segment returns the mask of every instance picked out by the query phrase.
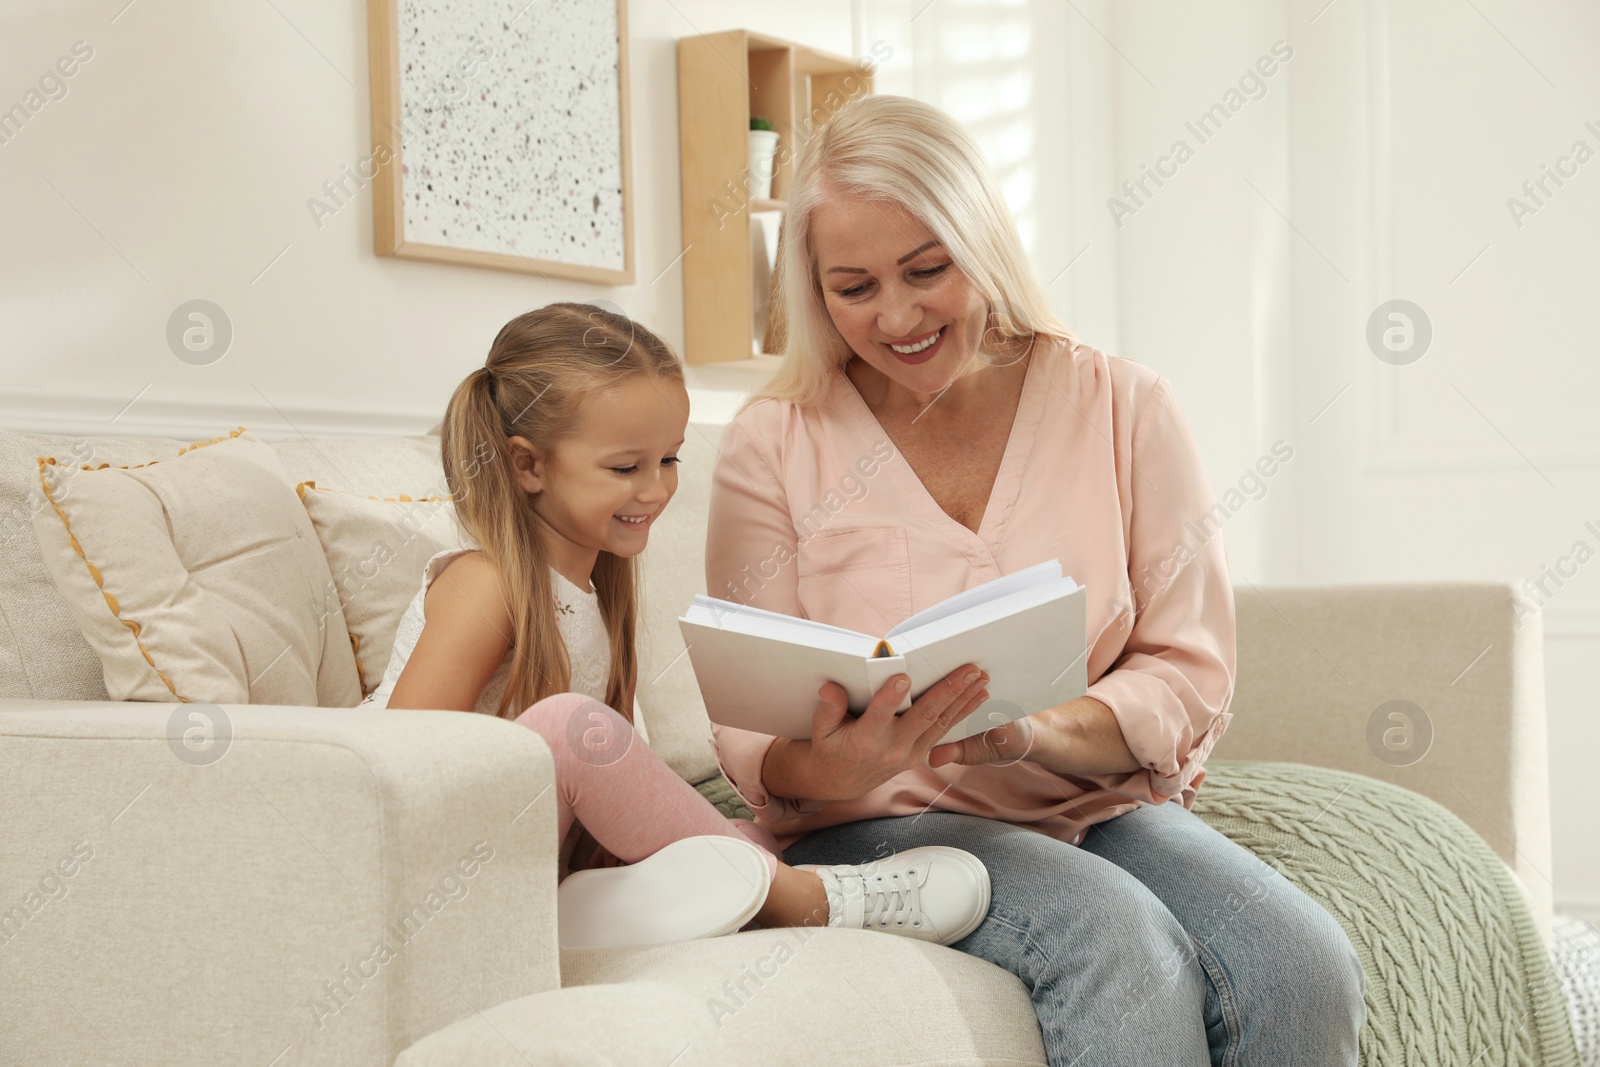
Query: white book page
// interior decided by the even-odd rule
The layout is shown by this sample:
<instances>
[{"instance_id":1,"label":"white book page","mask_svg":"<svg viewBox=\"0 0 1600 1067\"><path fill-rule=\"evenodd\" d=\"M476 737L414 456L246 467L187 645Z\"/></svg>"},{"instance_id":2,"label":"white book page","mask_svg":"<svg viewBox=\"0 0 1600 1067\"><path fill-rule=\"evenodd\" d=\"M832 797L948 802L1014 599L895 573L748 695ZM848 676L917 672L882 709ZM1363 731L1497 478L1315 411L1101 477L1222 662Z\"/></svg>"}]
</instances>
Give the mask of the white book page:
<instances>
[{"instance_id":1,"label":"white book page","mask_svg":"<svg viewBox=\"0 0 1600 1067\"><path fill-rule=\"evenodd\" d=\"M969 632L955 620L943 620L921 631L925 639L941 628L953 631L905 652L906 671L914 680L909 694L916 696L967 661L991 673L988 702L950 729L940 742L953 741L1071 700L1086 692L1086 589L1076 585L1069 594L1047 597L1032 606L1022 608Z\"/></svg>"},{"instance_id":2,"label":"white book page","mask_svg":"<svg viewBox=\"0 0 1600 1067\"><path fill-rule=\"evenodd\" d=\"M1053 559L975 586L911 616L899 623L886 634L886 639L891 640L914 629L976 606L994 601L1019 590L1063 579L1059 559Z\"/></svg>"},{"instance_id":3,"label":"white book page","mask_svg":"<svg viewBox=\"0 0 1600 1067\"><path fill-rule=\"evenodd\" d=\"M760 634L770 612L728 611L720 619L707 605L693 605L679 626L710 720L722 725L799 739L808 739L821 685L832 680L845 688L850 709L860 711L889 675L904 670L913 681L902 707L963 663L972 662L991 673L990 700L975 713L953 727L943 740L950 741L1078 697L1086 690L1086 589L1061 579L1041 587L1017 590L1006 603L995 605L1007 613L974 627L972 615L943 618L918 630L919 645L891 658L868 659L876 639L831 627L779 615L773 635ZM834 643L860 643L850 651L834 647Z\"/></svg>"},{"instance_id":4,"label":"white book page","mask_svg":"<svg viewBox=\"0 0 1600 1067\"><path fill-rule=\"evenodd\" d=\"M1071 596L1079 587L1070 578L1053 580L1049 585L1018 589L1003 597L977 606L966 612L936 618L914 629L899 634L892 646L897 654L908 654L955 635L980 630L987 625L1042 604Z\"/></svg>"},{"instance_id":5,"label":"white book page","mask_svg":"<svg viewBox=\"0 0 1600 1067\"><path fill-rule=\"evenodd\" d=\"M758 608L733 603L698 594L681 620L785 642L860 655L864 658L870 656L878 644L878 639L865 634L828 624Z\"/></svg>"}]
</instances>

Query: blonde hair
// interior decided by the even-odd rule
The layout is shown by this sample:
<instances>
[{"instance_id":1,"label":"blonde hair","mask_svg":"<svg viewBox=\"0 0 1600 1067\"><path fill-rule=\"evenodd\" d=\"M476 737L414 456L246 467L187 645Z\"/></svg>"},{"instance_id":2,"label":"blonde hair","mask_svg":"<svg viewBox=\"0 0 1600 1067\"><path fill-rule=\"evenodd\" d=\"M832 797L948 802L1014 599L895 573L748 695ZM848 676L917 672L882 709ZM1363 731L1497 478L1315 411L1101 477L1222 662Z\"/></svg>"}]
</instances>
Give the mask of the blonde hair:
<instances>
[{"instance_id":1,"label":"blonde hair","mask_svg":"<svg viewBox=\"0 0 1600 1067\"><path fill-rule=\"evenodd\" d=\"M801 406L813 406L825 395L832 374L854 354L834 325L825 303L811 234L816 207L839 197L894 202L931 230L957 267L986 299L991 313L983 336L1003 347L1021 339L1052 338L1074 346L1077 339L1051 310L1024 251L1014 223L991 172L975 142L960 125L942 111L909 97L865 96L847 104L803 146L790 189L783 225L778 275L785 342L782 361L772 379L748 398L741 409L763 398L787 399Z\"/></svg>"},{"instance_id":2,"label":"blonde hair","mask_svg":"<svg viewBox=\"0 0 1600 1067\"><path fill-rule=\"evenodd\" d=\"M515 483L507 438L522 435L546 454L576 429L582 401L639 373L681 382L684 368L664 342L625 316L584 303L557 303L517 316L503 327L491 346L485 366L471 373L452 393L440 430L444 474L460 526L498 570L513 624L513 666L496 714L513 719L534 702L571 688L571 663L557 625L554 585L543 520L534 508L534 497ZM610 640L611 662L604 701L631 722L637 672L636 629L640 615L637 559L601 551L591 578Z\"/></svg>"}]
</instances>

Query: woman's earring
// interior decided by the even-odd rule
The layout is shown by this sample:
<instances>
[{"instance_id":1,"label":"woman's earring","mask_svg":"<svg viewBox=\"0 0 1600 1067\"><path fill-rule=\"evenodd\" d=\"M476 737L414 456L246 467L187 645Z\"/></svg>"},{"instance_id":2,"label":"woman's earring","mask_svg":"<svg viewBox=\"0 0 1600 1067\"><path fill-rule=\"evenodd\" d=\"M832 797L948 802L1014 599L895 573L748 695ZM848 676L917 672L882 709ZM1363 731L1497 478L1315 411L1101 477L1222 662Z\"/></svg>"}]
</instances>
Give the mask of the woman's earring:
<instances>
[{"instance_id":1,"label":"woman's earring","mask_svg":"<svg viewBox=\"0 0 1600 1067\"><path fill-rule=\"evenodd\" d=\"M988 304L986 324L976 355L982 362L999 367L1008 367L1027 357L1032 348L1033 338L1029 338L1026 346L1018 350L1019 337L1003 334L996 323L997 317L992 304Z\"/></svg>"}]
</instances>

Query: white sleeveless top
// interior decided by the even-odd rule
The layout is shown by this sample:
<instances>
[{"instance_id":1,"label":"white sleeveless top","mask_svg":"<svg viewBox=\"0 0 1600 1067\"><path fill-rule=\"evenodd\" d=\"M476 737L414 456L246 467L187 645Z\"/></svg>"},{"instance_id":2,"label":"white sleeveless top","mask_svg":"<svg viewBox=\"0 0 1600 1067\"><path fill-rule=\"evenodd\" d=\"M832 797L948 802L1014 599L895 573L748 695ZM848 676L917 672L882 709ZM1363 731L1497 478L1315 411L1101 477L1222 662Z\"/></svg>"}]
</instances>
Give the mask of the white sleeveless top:
<instances>
[{"instance_id":1,"label":"white sleeveless top","mask_svg":"<svg viewBox=\"0 0 1600 1067\"><path fill-rule=\"evenodd\" d=\"M598 605L597 594L579 589L552 567L551 572L555 590L557 623L571 662L570 690L604 702L610 666L610 642ZM424 628L424 598L431 583L457 555L476 549L469 547L440 551L425 564L421 586L400 621L387 669L378 688L360 703L359 707L384 707ZM580 869L593 861L597 844L575 820L559 850L558 881L564 879L571 869ZM482 690L472 711L494 716L508 683L514 650L510 649ZM650 739L635 699L632 718L636 733L647 746Z\"/></svg>"},{"instance_id":2,"label":"white sleeveless top","mask_svg":"<svg viewBox=\"0 0 1600 1067\"><path fill-rule=\"evenodd\" d=\"M566 647L571 667L570 690L604 702L610 667L610 643L595 593L578 588L555 569L550 568L555 591L557 624ZM444 550L434 555L425 566L421 586L399 622L387 669L378 688L361 702L360 707L384 707L421 635L425 623L424 602L427 589L452 560L473 547ZM472 710L494 716L509 681L514 650L510 650L485 685ZM635 699L632 718L636 730L647 745L650 741Z\"/></svg>"}]
</instances>

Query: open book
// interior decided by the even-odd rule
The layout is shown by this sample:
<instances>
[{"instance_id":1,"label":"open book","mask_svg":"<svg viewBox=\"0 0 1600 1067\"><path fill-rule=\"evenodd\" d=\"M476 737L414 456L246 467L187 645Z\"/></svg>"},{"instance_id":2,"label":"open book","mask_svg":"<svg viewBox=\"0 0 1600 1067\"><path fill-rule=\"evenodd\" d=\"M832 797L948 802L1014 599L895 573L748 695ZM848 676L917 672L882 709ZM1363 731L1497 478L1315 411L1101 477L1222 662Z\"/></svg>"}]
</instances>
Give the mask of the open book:
<instances>
[{"instance_id":1,"label":"open book","mask_svg":"<svg viewBox=\"0 0 1600 1067\"><path fill-rule=\"evenodd\" d=\"M820 686L834 680L846 690L851 712L860 715L873 695L895 674L907 673L912 683L898 710L906 711L917 697L968 661L989 672L988 700L944 735L940 743L958 740L1081 696L1086 690L1086 589L1063 575L1059 560L1050 560L963 591L902 621L881 639L843 628L699 595L679 622L709 717L714 723L796 739L810 739Z\"/></svg>"}]
</instances>

